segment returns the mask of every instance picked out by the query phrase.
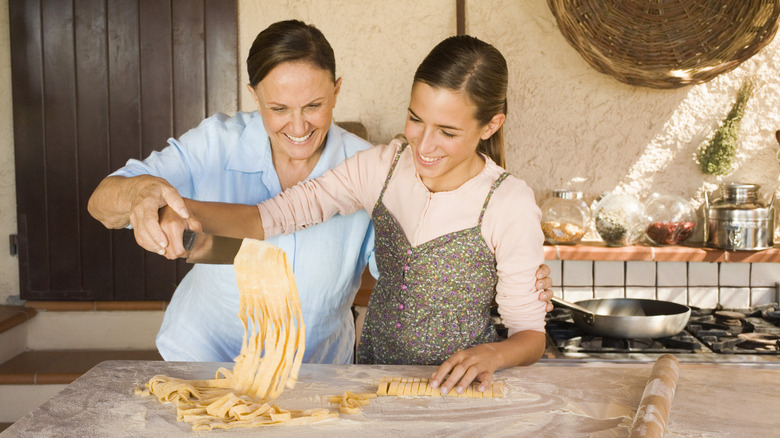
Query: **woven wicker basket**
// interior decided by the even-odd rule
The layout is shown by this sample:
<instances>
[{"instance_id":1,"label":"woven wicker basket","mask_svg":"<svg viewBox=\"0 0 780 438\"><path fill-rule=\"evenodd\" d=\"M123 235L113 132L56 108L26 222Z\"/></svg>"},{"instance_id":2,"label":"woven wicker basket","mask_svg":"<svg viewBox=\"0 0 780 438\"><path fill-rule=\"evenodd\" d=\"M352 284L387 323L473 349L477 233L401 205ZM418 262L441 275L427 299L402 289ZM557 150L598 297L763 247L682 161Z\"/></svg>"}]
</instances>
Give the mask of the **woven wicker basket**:
<instances>
[{"instance_id":1,"label":"woven wicker basket","mask_svg":"<svg viewBox=\"0 0 780 438\"><path fill-rule=\"evenodd\" d=\"M772 40L777 30L780 11L780 0L548 0L549 6L557 20L560 30L572 46L596 69L628 84L656 88L675 88L707 81L720 74L731 70L755 54Z\"/></svg>"}]
</instances>

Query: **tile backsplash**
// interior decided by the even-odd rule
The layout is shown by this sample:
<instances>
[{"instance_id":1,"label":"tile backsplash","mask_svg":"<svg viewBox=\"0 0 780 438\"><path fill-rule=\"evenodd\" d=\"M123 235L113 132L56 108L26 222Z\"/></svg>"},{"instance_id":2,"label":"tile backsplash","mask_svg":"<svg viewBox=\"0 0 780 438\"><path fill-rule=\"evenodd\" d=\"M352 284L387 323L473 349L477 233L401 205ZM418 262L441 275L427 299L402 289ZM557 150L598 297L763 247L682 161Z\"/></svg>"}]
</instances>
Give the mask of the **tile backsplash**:
<instances>
[{"instance_id":1,"label":"tile backsplash","mask_svg":"<svg viewBox=\"0 0 780 438\"><path fill-rule=\"evenodd\" d=\"M643 298L663 300L704 308L711 308L720 303L724 308L746 308L780 301L780 263L719 263L697 262L597 261L564 260L547 260L546 264L552 269L553 289L557 295L569 301L576 301L594 298Z\"/></svg>"}]
</instances>

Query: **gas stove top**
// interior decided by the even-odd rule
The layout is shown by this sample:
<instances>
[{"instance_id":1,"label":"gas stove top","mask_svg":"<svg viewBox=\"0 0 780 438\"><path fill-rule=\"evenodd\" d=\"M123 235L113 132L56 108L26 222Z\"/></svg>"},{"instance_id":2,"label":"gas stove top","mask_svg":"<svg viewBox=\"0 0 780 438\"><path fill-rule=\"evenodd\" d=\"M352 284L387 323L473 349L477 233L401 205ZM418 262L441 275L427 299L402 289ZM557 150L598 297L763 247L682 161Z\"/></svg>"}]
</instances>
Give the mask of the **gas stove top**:
<instances>
[{"instance_id":1,"label":"gas stove top","mask_svg":"<svg viewBox=\"0 0 780 438\"><path fill-rule=\"evenodd\" d=\"M546 320L547 338L547 350L542 360L549 361L562 360L640 362L653 361L662 354L673 354L682 362L746 362L780 362L780 309L776 303L745 309L725 309L719 306L713 309L703 309L692 307L691 317L685 329L674 336L652 339L617 339L591 335L578 328L572 319L570 310L558 308L547 314ZM496 326L499 333L505 335L506 331L499 322Z\"/></svg>"}]
</instances>

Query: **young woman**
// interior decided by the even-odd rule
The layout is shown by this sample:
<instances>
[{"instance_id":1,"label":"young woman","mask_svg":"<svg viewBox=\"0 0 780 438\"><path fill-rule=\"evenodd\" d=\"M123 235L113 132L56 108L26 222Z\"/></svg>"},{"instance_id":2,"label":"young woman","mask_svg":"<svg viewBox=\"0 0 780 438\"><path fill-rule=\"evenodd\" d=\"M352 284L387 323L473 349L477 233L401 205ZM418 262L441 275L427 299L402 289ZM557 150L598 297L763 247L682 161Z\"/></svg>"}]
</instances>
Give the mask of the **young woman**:
<instances>
[{"instance_id":1,"label":"young woman","mask_svg":"<svg viewBox=\"0 0 780 438\"><path fill-rule=\"evenodd\" d=\"M298 185L259 205L259 211L247 206L186 201L192 215L189 226L213 234L261 239L298 230L324 221L337 214L347 215L360 210L370 211L376 232L375 254L380 275L370 300L358 352L358 363L441 364L431 379L444 393L455 387L459 393L476 378L484 390L497 369L536 362L543 352L545 303L536 299L534 273L543 260L543 235L539 225L540 213L529 186L503 169L503 126L507 111L506 96L508 73L505 59L494 47L471 36L456 36L439 43L419 66L414 78L405 130L405 139L359 152L319 178ZM494 298L508 330L509 338L498 343L488 310ZM174 230L187 225L170 210L163 214L163 228Z\"/></svg>"}]
</instances>

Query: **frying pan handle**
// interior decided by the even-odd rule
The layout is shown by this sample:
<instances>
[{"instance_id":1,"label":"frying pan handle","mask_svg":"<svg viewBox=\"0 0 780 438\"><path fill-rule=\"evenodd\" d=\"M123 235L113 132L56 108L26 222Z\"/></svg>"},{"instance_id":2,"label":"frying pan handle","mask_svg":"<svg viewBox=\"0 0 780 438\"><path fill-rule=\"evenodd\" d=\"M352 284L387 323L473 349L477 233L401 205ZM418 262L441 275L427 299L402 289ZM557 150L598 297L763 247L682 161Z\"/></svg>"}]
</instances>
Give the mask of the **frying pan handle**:
<instances>
[{"instance_id":1,"label":"frying pan handle","mask_svg":"<svg viewBox=\"0 0 780 438\"><path fill-rule=\"evenodd\" d=\"M593 325L595 318L595 314L587 309L577 304L566 301L557 297L553 296L551 300L554 304L562 306L578 312L583 314L584 320L588 325Z\"/></svg>"}]
</instances>

